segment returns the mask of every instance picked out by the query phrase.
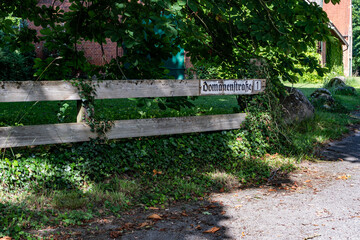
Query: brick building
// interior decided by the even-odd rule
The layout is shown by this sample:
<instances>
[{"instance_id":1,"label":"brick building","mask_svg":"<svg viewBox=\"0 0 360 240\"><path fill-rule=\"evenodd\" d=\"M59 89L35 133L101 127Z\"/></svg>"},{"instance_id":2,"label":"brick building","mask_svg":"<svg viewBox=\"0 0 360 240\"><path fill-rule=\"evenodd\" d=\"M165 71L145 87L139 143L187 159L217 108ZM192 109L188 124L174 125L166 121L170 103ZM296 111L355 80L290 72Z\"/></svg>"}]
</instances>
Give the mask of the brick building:
<instances>
[{"instance_id":1,"label":"brick building","mask_svg":"<svg viewBox=\"0 0 360 240\"><path fill-rule=\"evenodd\" d=\"M344 39L346 40L347 44L343 45L343 60L344 72L345 76L352 76L352 40L353 42L352 35L352 5L351 0L341 0L340 4L334 5L330 3L328 4L323 3L323 9L327 14L330 20L336 27Z\"/></svg>"},{"instance_id":2,"label":"brick building","mask_svg":"<svg viewBox=\"0 0 360 240\"><path fill-rule=\"evenodd\" d=\"M351 0L341 0L340 3L335 5L331 3L326 4L324 0L311 0L311 2L315 2L322 7L327 14L330 21L329 27L331 28L333 34L338 38L342 45L343 51L343 62L344 72L345 76L351 76L352 74L352 20L352 4ZM326 43L321 43L320 45L323 65L326 63Z\"/></svg>"},{"instance_id":3,"label":"brick building","mask_svg":"<svg viewBox=\"0 0 360 240\"><path fill-rule=\"evenodd\" d=\"M343 51L343 63L345 76L350 76L352 72L352 9L351 0L341 0L340 4L334 5L330 3L325 5L324 0L308 0L308 1L317 3L327 14L331 22L329 25L334 35L338 38L342 45ZM117 48L117 44L108 40L104 46L104 57L99 44L87 41L83 41L78 47L78 49L83 51L85 56L91 64L100 65L104 64L119 55L121 56L123 52L122 48ZM182 49L178 54L171 59L167 60L165 65L173 72L175 77L181 79L183 78L185 69L192 66L189 57L188 58ZM326 43L319 43L319 48L322 55L322 63L326 65ZM65 11L68 11L71 4L68 0L63 1L65 2L58 2L55 4ZM44 52L43 43L38 43L36 46L36 50L37 56L42 57L44 56ZM39 0L39 5L48 5L53 4L53 0ZM29 23L29 27L39 31L41 27L36 27L33 23Z\"/></svg>"},{"instance_id":4,"label":"brick building","mask_svg":"<svg viewBox=\"0 0 360 240\"><path fill-rule=\"evenodd\" d=\"M116 54L122 55L122 49L120 48L116 49L117 45L109 40L108 39L108 43L103 45L105 56L103 56L101 48L99 44L87 41L82 41L78 46L78 50L83 51L88 60L91 64L100 65L106 64L104 62L109 62L112 58L116 58ZM44 42L40 43L37 43L35 46L36 55L41 58L46 54L44 50ZM59 6L61 10L68 11L71 4L68 0L61 3L60 1L55 1L55 7ZM53 4L54 0L39 0L37 5L46 5L48 6ZM41 28L36 26L30 21L29 27L38 31L38 35Z\"/></svg>"},{"instance_id":5,"label":"brick building","mask_svg":"<svg viewBox=\"0 0 360 240\"><path fill-rule=\"evenodd\" d=\"M89 63L96 65L102 65L111 61L111 59L115 58L118 56L122 56L124 50L120 47L117 47L117 44L107 39L107 44L103 44L104 56L103 56L100 44L94 42L86 41L82 41L81 44L77 45L78 50L84 52L84 56L88 59ZM177 79L184 79L185 75L185 69L192 67L190 60L190 58L186 56L186 52L182 49L180 49L179 53L171 58L165 61L165 65L170 71L170 75L174 76ZM36 55L41 58L46 56L46 49L44 49L44 43L43 42L35 44ZM72 3L68 0L63 1L65 2L55 1L54 7L59 6L61 10L68 11L71 4ZM49 6L53 4L55 0L38 0L38 5L44 5ZM33 22L29 22L29 27L38 31L38 34L40 34L41 27L36 27Z\"/></svg>"}]
</instances>

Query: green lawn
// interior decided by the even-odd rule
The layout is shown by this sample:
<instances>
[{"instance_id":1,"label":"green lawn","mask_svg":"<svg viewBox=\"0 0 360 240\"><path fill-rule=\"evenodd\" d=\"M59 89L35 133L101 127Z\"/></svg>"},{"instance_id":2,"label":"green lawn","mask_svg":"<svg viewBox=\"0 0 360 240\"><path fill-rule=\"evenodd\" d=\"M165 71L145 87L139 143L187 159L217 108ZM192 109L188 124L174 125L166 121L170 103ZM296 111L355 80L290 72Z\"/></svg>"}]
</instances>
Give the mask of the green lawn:
<instances>
[{"instance_id":1,"label":"green lawn","mask_svg":"<svg viewBox=\"0 0 360 240\"><path fill-rule=\"evenodd\" d=\"M96 100L95 107L95 111L97 115L104 119L115 120L145 118L175 117L182 116L210 115L215 114L225 114L234 113L233 109L237 107L237 102L235 96L203 96L191 101L196 106L192 108L183 108L179 111L169 108L163 111L154 103L150 106L138 107L135 101L127 99ZM0 126L12 126L18 124L28 125L47 124L57 123L61 122L57 116L61 107L65 104L69 105L62 115L64 118L62 122L76 122L77 109L75 101L64 101L62 102L54 101L52 102L40 102L18 103L0 103Z\"/></svg>"}]
</instances>

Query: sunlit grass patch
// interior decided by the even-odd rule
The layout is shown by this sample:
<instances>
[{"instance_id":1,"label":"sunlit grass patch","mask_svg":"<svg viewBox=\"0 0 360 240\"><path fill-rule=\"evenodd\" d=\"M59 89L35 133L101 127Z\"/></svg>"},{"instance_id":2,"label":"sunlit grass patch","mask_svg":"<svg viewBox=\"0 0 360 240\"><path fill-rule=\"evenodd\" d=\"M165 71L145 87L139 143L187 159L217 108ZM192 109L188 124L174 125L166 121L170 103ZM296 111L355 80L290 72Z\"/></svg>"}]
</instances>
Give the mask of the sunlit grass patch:
<instances>
[{"instance_id":1,"label":"sunlit grass patch","mask_svg":"<svg viewBox=\"0 0 360 240\"><path fill-rule=\"evenodd\" d=\"M282 171L290 172L296 169L297 168L296 164L302 159L297 158L294 156L290 156L290 157L279 154L277 153L272 155L268 154L262 157L262 160L266 163L273 169L278 169Z\"/></svg>"},{"instance_id":2,"label":"sunlit grass patch","mask_svg":"<svg viewBox=\"0 0 360 240\"><path fill-rule=\"evenodd\" d=\"M82 193L78 191L72 190L68 191L64 190L63 191L59 191L55 192L52 200L52 204L54 208L63 209L71 209L71 210L83 208L86 206L89 201L89 199Z\"/></svg>"},{"instance_id":3,"label":"sunlit grass patch","mask_svg":"<svg viewBox=\"0 0 360 240\"><path fill-rule=\"evenodd\" d=\"M360 90L360 77L350 77L346 79L346 84L356 88L359 88Z\"/></svg>"},{"instance_id":4,"label":"sunlit grass patch","mask_svg":"<svg viewBox=\"0 0 360 240\"><path fill-rule=\"evenodd\" d=\"M107 200L107 202L117 206L121 206L125 207L134 198L140 194L141 186L133 180L122 179L117 176L111 179L111 180L103 182L98 183L94 183L88 190L85 194L89 197L89 201L97 205L103 205Z\"/></svg>"},{"instance_id":5,"label":"sunlit grass patch","mask_svg":"<svg viewBox=\"0 0 360 240\"><path fill-rule=\"evenodd\" d=\"M239 186L239 181L238 177L233 174L218 170L214 170L216 171L205 174L210 177L211 181L212 180L223 187L227 189L225 190L230 190Z\"/></svg>"}]
</instances>

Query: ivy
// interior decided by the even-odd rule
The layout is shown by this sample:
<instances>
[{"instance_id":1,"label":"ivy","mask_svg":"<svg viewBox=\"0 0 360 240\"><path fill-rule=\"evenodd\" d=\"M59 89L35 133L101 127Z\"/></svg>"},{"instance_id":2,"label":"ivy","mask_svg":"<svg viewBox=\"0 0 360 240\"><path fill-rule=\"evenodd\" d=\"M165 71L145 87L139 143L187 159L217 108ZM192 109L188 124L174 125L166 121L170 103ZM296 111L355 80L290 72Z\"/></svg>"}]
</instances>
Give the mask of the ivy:
<instances>
[{"instance_id":1,"label":"ivy","mask_svg":"<svg viewBox=\"0 0 360 240\"><path fill-rule=\"evenodd\" d=\"M352 3L353 9L352 7L353 13L353 17L352 15L353 21L353 67L354 71L355 71L359 72L360 64L360 1L358 0L353 0Z\"/></svg>"},{"instance_id":2,"label":"ivy","mask_svg":"<svg viewBox=\"0 0 360 240\"><path fill-rule=\"evenodd\" d=\"M342 46L339 40L335 39L332 41L330 41L326 43L326 67L331 71L339 67L343 66L343 51Z\"/></svg>"}]
</instances>

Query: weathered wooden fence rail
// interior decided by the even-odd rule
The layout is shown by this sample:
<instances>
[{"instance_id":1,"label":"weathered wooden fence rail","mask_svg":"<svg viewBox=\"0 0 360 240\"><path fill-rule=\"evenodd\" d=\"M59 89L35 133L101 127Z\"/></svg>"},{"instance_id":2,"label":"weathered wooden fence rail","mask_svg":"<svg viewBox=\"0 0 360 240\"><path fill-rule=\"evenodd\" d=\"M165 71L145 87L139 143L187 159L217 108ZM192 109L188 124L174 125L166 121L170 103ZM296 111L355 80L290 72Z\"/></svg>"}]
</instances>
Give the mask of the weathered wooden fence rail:
<instances>
[{"instance_id":1,"label":"weathered wooden fence rail","mask_svg":"<svg viewBox=\"0 0 360 240\"><path fill-rule=\"evenodd\" d=\"M112 80L93 82L96 87L96 99L138 98L145 97L163 97L186 96L216 95L257 94L264 91L266 83L264 79L250 79L248 80L125 80ZM221 115L167 118L123 120L115 121L113 127L106 133L107 139L115 139L136 137L187 133L238 129L245 118L246 114L229 114ZM89 139L97 137L86 123L79 122L75 123L5 127L0 127L0 148L18 147L23 146L78 142L89 141ZM28 81L24 82L0 82L0 102L21 102L75 100L80 101L79 90L74 84L67 81L44 81L34 82Z\"/></svg>"}]
</instances>

